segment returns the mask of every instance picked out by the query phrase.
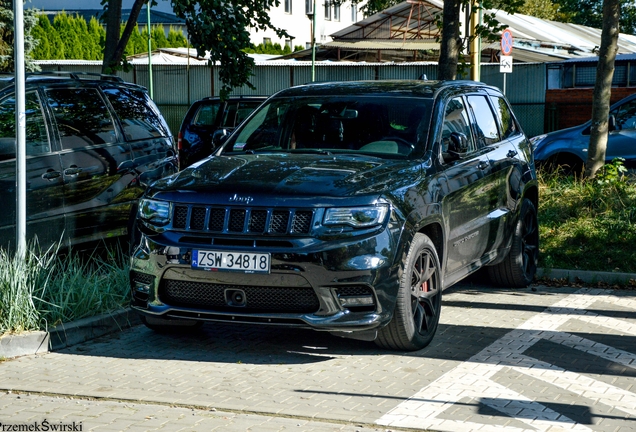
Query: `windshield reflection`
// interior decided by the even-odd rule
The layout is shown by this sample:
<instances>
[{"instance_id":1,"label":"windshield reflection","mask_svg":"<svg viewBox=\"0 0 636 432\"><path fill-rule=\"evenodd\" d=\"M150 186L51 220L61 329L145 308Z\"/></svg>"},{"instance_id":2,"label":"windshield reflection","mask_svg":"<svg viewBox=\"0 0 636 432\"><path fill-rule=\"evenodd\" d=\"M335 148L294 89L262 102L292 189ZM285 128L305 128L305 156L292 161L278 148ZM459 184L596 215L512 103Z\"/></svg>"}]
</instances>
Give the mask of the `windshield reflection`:
<instances>
[{"instance_id":1,"label":"windshield reflection","mask_svg":"<svg viewBox=\"0 0 636 432\"><path fill-rule=\"evenodd\" d=\"M357 95L344 97L311 97L287 99L274 99L259 109L224 145L222 154L268 152L284 152L330 154L341 153L358 153L384 157L408 157L425 145L430 121L430 100L404 97L365 97Z\"/></svg>"}]
</instances>

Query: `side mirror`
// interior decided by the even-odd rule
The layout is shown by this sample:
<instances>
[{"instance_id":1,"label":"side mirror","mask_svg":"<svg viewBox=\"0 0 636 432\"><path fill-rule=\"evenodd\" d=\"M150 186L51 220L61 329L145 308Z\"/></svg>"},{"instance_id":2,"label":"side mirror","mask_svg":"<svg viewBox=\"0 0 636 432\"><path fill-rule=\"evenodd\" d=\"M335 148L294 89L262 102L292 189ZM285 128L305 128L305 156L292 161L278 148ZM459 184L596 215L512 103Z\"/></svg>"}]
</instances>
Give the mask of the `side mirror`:
<instances>
[{"instance_id":1,"label":"side mirror","mask_svg":"<svg viewBox=\"0 0 636 432\"><path fill-rule=\"evenodd\" d=\"M614 115L612 114L610 114L608 120L608 131L611 132L615 130L616 130L616 119Z\"/></svg>"},{"instance_id":2,"label":"side mirror","mask_svg":"<svg viewBox=\"0 0 636 432\"><path fill-rule=\"evenodd\" d=\"M226 141L229 136L227 129L219 129L214 132L212 136L212 143L214 148L216 148L223 144Z\"/></svg>"},{"instance_id":3,"label":"side mirror","mask_svg":"<svg viewBox=\"0 0 636 432\"><path fill-rule=\"evenodd\" d=\"M454 156L460 156L468 151L468 141L466 135L462 133L456 132L452 132L450 136L449 147L448 152Z\"/></svg>"}]
</instances>

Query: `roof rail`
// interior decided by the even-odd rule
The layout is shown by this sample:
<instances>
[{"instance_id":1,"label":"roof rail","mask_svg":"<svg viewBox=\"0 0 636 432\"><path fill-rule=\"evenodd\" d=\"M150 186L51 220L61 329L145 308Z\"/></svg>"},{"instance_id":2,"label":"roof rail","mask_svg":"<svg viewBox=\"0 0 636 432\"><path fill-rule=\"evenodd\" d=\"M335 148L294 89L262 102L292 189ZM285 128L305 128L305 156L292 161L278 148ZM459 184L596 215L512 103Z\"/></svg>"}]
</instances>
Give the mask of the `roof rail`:
<instances>
[{"instance_id":1,"label":"roof rail","mask_svg":"<svg viewBox=\"0 0 636 432\"><path fill-rule=\"evenodd\" d=\"M30 72L25 74L26 80L34 80L52 78L68 78L78 80L98 79L100 80L118 82L125 82L121 77L114 75L109 75L96 73L84 72L58 71L44 71L42 72ZM14 78L7 81L12 82Z\"/></svg>"}]
</instances>

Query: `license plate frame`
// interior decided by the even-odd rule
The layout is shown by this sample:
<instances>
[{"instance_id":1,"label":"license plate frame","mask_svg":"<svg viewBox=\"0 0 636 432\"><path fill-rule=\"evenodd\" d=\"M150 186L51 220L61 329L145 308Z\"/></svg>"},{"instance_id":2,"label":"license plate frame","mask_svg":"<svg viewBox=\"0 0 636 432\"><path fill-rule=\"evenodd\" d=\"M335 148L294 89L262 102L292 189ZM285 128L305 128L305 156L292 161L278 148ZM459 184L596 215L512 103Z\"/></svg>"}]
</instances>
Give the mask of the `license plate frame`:
<instances>
[{"instance_id":1,"label":"license plate frame","mask_svg":"<svg viewBox=\"0 0 636 432\"><path fill-rule=\"evenodd\" d=\"M204 250L198 249L192 251L192 258L191 265L192 269L209 271L230 272L269 274L271 270L271 254L240 251Z\"/></svg>"}]
</instances>

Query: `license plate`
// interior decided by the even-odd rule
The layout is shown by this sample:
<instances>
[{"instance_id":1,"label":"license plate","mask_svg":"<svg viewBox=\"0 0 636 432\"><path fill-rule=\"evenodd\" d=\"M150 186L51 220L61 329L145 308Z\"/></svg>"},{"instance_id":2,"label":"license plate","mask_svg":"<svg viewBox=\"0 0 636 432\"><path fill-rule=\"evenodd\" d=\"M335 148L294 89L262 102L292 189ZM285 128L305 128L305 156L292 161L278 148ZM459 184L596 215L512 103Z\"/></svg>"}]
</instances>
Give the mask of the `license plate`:
<instances>
[{"instance_id":1,"label":"license plate","mask_svg":"<svg viewBox=\"0 0 636 432\"><path fill-rule=\"evenodd\" d=\"M226 251L198 250L194 250L192 257L192 268L197 269L215 271L232 271L248 273L269 273L271 258L269 253L230 252Z\"/></svg>"}]
</instances>

